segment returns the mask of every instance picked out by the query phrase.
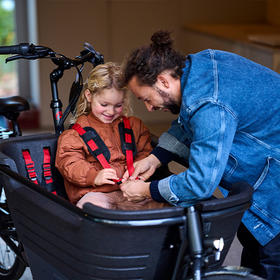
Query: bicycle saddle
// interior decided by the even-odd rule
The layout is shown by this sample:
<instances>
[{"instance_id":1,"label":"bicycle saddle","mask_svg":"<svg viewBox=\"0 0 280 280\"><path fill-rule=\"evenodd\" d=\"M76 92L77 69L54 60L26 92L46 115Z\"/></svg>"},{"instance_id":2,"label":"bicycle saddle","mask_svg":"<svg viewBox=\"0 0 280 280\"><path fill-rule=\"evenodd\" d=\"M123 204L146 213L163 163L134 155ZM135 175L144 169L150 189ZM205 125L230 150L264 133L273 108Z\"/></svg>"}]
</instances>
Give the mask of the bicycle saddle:
<instances>
[{"instance_id":1,"label":"bicycle saddle","mask_svg":"<svg viewBox=\"0 0 280 280\"><path fill-rule=\"evenodd\" d=\"M13 112L15 113L23 111L29 110L29 104L25 98L18 96L12 96L10 97L6 97L0 98L0 114L8 113Z\"/></svg>"}]
</instances>

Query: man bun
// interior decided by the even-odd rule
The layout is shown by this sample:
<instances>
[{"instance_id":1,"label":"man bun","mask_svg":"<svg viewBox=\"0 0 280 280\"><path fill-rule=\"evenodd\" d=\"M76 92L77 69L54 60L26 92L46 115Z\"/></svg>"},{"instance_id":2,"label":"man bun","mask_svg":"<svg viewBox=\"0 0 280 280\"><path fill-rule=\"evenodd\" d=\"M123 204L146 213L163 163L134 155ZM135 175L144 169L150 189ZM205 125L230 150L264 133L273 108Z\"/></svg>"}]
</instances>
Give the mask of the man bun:
<instances>
[{"instance_id":1,"label":"man bun","mask_svg":"<svg viewBox=\"0 0 280 280\"><path fill-rule=\"evenodd\" d=\"M172 48L173 40L171 39L170 32L166 31L158 31L154 33L151 38L152 43L151 44L151 48L155 49L170 49Z\"/></svg>"},{"instance_id":2,"label":"man bun","mask_svg":"<svg viewBox=\"0 0 280 280\"><path fill-rule=\"evenodd\" d=\"M156 83L158 75L167 69L171 72L171 76L178 80L182 76L186 58L173 48L173 40L171 39L170 32L166 31L159 30L151 36L151 44L147 46L143 46L136 49L130 54L127 58L123 67L123 74L122 85L127 86L129 82L134 76L138 78L138 83L141 85L145 85L152 86Z\"/></svg>"}]
</instances>

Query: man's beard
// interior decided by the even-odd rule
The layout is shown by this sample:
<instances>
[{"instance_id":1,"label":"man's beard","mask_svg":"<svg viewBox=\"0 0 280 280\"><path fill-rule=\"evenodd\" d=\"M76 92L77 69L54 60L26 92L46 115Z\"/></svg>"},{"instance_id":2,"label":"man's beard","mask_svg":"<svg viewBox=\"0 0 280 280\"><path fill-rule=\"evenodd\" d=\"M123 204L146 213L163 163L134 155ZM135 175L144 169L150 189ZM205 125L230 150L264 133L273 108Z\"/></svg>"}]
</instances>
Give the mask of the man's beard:
<instances>
[{"instance_id":1,"label":"man's beard","mask_svg":"<svg viewBox=\"0 0 280 280\"><path fill-rule=\"evenodd\" d=\"M154 86L155 90L160 94L163 99L169 99L168 101L164 101L163 106L167 109L173 114L179 114L180 110L180 105L178 105L175 101L171 99L168 93L160 89L156 86Z\"/></svg>"},{"instance_id":2,"label":"man's beard","mask_svg":"<svg viewBox=\"0 0 280 280\"><path fill-rule=\"evenodd\" d=\"M180 112L180 106L173 101L169 102L164 103L164 107L169 110L171 110L169 111L173 114L179 114Z\"/></svg>"}]
</instances>

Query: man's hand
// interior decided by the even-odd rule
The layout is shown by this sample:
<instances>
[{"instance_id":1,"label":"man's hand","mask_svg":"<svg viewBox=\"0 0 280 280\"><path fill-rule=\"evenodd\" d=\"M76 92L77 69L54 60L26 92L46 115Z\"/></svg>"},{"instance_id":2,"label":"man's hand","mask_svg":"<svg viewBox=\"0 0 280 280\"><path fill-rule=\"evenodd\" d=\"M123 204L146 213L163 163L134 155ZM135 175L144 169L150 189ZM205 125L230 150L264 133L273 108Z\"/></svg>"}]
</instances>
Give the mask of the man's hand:
<instances>
[{"instance_id":1,"label":"man's hand","mask_svg":"<svg viewBox=\"0 0 280 280\"><path fill-rule=\"evenodd\" d=\"M123 176L123 181L126 181L128 178L131 180L135 180L137 177L144 181L148 179L149 177L153 175L155 171L161 164L157 157L152 154L147 157L134 163L134 167L135 169L133 173L130 177L128 171L125 172Z\"/></svg>"},{"instance_id":2,"label":"man's hand","mask_svg":"<svg viewBox=\"0 0 280 280\"><path fill-rule=\"evenodd\" d=\"M150 183L147 183L141 180L129 180L122 184L120 188L123 193L123 196L127 198L129 200L127 201L138 202L142 201L147 198L151 198L150 189Z\"/></svg>"},{"instance_id":3,"label":"man's hand","mask_svg":"<svg viewBox=\"0 0 280 280\"><path fill-rule=\"evenodd\" d=\"M116 183L112 180L117 180L118 178L115 170L111 168L106 168L101 170L100 170L95 178L94 183L95 186L99 186L105 184L110 184L114 185Z\"/></svg>"}]
</instances>

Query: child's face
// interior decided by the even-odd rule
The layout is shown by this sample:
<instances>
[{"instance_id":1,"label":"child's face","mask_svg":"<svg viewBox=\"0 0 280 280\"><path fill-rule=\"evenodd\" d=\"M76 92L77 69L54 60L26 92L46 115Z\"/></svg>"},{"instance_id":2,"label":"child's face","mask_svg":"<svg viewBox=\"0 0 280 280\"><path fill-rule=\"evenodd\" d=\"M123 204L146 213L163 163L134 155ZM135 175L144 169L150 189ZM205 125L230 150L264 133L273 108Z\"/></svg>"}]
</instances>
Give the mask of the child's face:
<instances>
[{"instance_id":1,"label":"child's face","mask_svg":"<svg viewBox=\"0 0 280 280\"><path fill-rule=\"evenodd\" d=\"M124 93L125 92L117 90L114 88L110 88L112 89L104 89L99 93L95 95L93 95L87 90L85 91L85 95L87 99L87 101L91 104L91 108L92 112L98 119L104 123L111 123L121 115L123 109Z\"/></svg>"}]
</instances>

